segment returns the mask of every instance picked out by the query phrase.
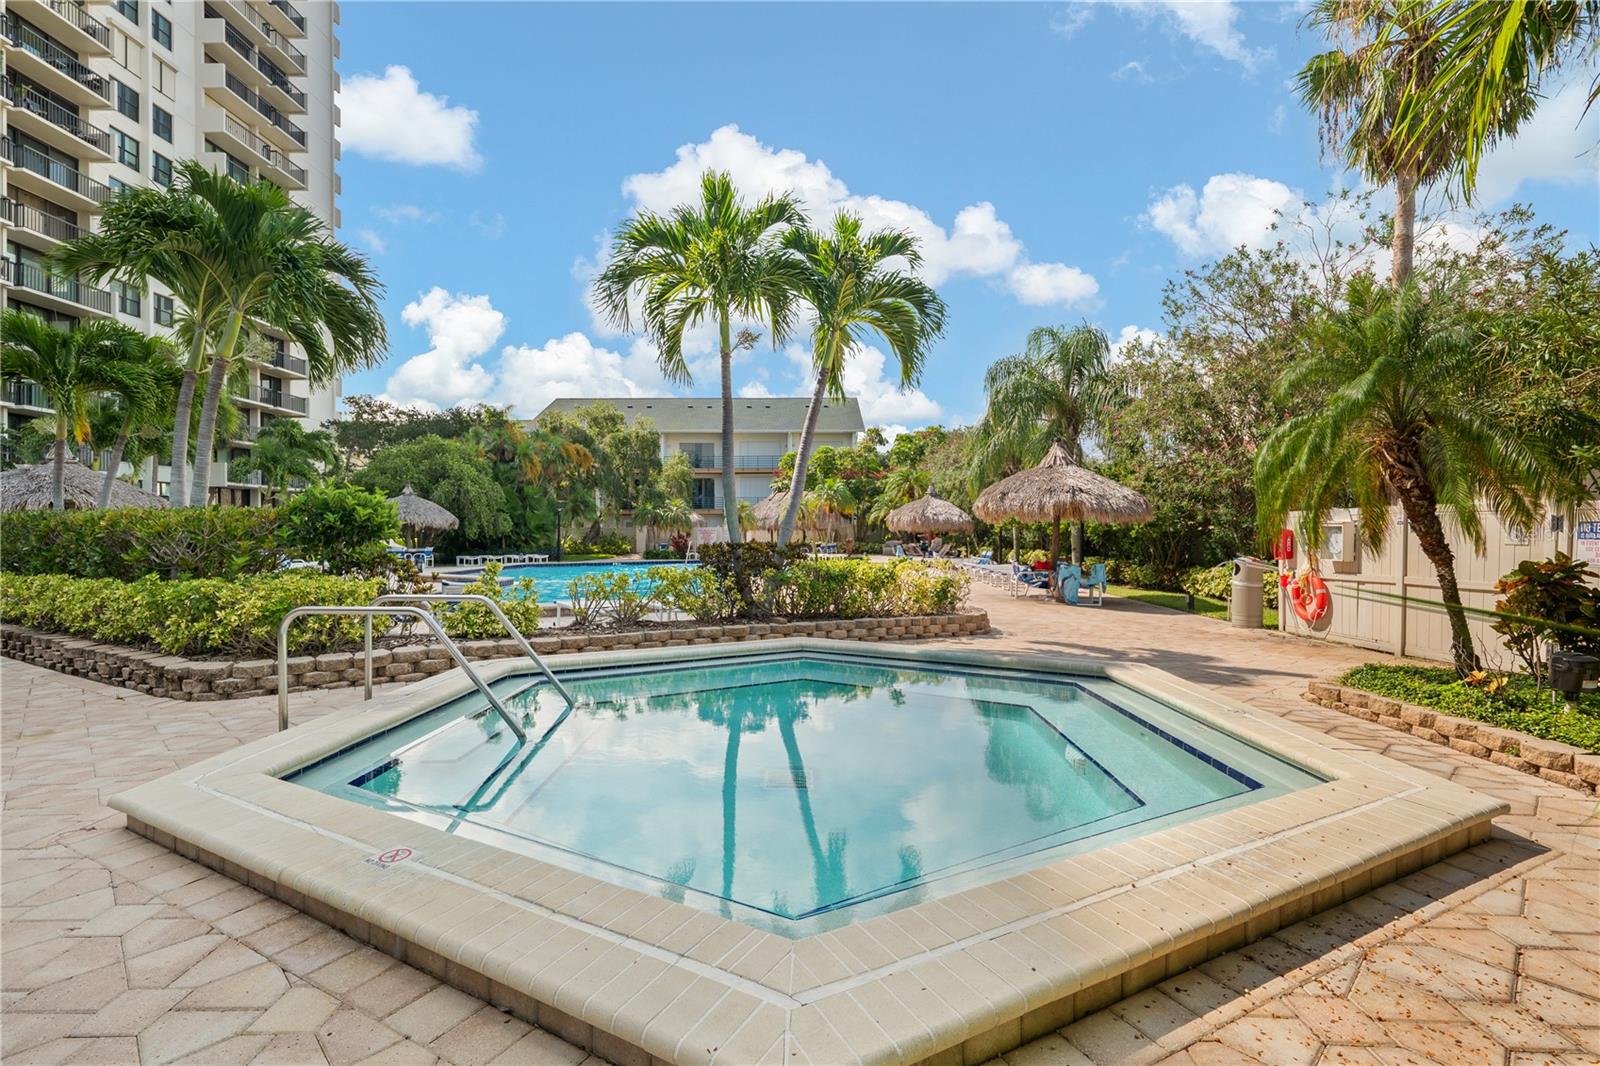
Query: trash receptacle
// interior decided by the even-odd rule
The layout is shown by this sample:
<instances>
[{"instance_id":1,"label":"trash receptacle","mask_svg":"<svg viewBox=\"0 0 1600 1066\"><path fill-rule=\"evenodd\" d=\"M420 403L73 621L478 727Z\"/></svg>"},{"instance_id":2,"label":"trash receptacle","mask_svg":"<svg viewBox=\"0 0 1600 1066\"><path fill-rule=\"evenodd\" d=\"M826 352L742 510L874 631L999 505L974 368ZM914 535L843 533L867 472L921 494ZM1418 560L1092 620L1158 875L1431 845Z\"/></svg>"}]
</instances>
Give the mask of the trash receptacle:
<instances>
[{"instance_id":1,"label":"trash receptacle","mask_svg":"<svg viewBox=\"0 0 1600 1066\"><path fill-rule=\"evenodd\" d=\"M1230 594L1229 622L1235 627L1257 629L1262 628L1264 613L1264 575L1271 567L1263 561L1247 557L1239 557L1234 560Z\"/></svg>"}]
</instances>

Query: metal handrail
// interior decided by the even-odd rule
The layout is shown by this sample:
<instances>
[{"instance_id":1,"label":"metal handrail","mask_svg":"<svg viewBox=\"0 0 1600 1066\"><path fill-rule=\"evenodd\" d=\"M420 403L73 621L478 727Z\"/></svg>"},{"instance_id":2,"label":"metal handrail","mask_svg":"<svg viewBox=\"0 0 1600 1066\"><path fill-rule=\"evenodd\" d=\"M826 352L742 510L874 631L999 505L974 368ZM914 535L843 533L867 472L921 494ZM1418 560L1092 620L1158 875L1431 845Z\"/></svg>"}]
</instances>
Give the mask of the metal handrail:
<instances>
[{"instance_id":1,"label":"metal handrail","mask_svg":"<svg viewBox=\"0 0 1600 1066\"><path fill-rule=\"evenodd\" d=\"M498 603L486 595L478 594L415 594L395 593L382 595L374 600L374 604L409 602L466 602L477 603L489 608L506 631L520 646L525 654L535 663L565 701L569 708L575 705L575 699L564 685L560 682L517 627L505 614Z\"/></svg>"},{"instance_id":2,"label":"metal handrail","mask_svg":"<svg viewBox=\"0 0 1600 1066\"><path fill-rule=\"evenodd\" d=\"M421 607L395 606L305 606L292 609L283 617L278 634L278 714L280 731L288 728L288 634L292 623L298 618L311 615L364 617L366 696L370 700L372 689L372 617L405 615L417 618L428 627L516 736L520 743L528 739L521 725L473 668L433 615Z\"/></svg>"}]
</instances>

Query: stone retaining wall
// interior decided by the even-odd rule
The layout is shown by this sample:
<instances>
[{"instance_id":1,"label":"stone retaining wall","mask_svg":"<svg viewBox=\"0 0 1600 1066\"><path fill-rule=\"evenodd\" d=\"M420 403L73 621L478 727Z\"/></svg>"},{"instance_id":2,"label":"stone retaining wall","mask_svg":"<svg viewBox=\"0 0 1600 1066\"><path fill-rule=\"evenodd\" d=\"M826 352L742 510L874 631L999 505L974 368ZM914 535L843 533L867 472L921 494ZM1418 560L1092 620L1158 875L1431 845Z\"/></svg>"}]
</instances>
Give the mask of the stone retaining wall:
<instances>
[{"instance_id":1,"label":"stone retaining wall","mask_svg":"<svg viewBox=\"0 0 1600 1066\"><path fill-rule=\"evenodd\" d=\"M1311 702L1408 733L1416 737L1565 786L1592 793L1600 791L1600 756L1578 747L1496 727L1480 721L1457 717L1353 688L1322 682L1310 682L1304 697Z\"/></svg>"},{"instance_id":2,"label":"stone retaining wall","mask_svg":"<svg viewBox=\"0 0 1600 1066\"><path fill-rule=\"evenodd\" d=\"M161 697L202 701L258 696L277 692L276 662L273 658L242 661L198 660L0 624L0 654L32 664ZM539 654L679 646L794 637L811 637L868 641L907 640L986 633L990 627L987 614L980 610L948 615L716 625L690 625L632 631L557 634L547 631L528 639ZM451 660L442 646L432 642L374 650L374 683L418 681L451 668ZM363 657L359 651L289 658L290 692L357 685L363 682ZM513 640L458 641L464 656L474 660L513 657L523 654Z\"/></svg>"}]
</instances>

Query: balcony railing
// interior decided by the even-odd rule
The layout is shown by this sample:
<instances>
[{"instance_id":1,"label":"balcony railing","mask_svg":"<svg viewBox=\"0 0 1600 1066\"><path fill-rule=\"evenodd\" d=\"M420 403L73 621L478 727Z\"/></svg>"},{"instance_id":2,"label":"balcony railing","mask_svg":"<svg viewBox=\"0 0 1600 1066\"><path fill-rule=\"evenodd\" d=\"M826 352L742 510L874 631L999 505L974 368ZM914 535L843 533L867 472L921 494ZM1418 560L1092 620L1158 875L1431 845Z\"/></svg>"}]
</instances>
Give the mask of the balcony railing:
<instances>
[{"instance_id":1,"label":"balcony railing","mask_svg":"<svg viewBox=\"0 0 1600 1066\"><path fill-rule=\"evenodd\" d=\"M237 442L252 443L256 441L260 431L259 427L247 425L242 425L229 434L231 440Z\"/></svg>"},{"instance_id":2,"label":"balcony railing","mask_svg":"<svg viewBox=\"0 0 1600 1066\"><path fill-rule=\"evenodd\" d=\"M81 232L80 228L74 223L47 213L33 206L8 199L0 199L0 215L16 227L44 235L60 241L69 241L77 238Z\"/></svg>"},{"instance_id":3,"label":"balcony railing","mask_svg":"<svg viewBox=\"0 0 1600 1066\"><path fill-rule=\"evenodd\" d=\"M3 94L15 107L37 115L67 132L106 153L110 152L111 138L108 132L87 122L67 108L43 95L37 90L20 84L7 77L3 84Z\"/></svg>"},{"instance_id":4,"label":"balcony railing","mask_svg":"<svg viewBox=\"0 0 1600 1066\"><path fill-rule=\"evenodd\" d=\"M233 485L247 485L258 486L262 484L263 480L261 471L253 471L243 474L237 474L233 472L230 462L228 472L225 476L226 483Z\"/></svg>"},{"instance_id":5,"label":"balcony railing","mask_svg":"<svg viewBox=\"0 0 1600 1066\"><path fill-rule=\"evenodd\" d=\"M308 365L307 360L290 355L286 352L277 351L266 361L272 366L284 369L301 376L305 376L308 372Z\"/></svg>"},{"instance_id":6,"label":"balcony railing","mask_svg":"<svg viewBox=\"0 0 1600 1066\"><path fill-rule=\"evenodd\" d=\"M52 409L41 386L31 381L11 379L4 382L3 396L6 403L45 409Z\"/></svg>"},{"instance_id":7,"label":"balcony railing","mask_svg":"<svg viewBox=\"0 0 1600 1066\"><path fill-rule=\"evenodd\" d=\"M49 8L76 28L98 42L109 49L111 42L110 28L103 23L87 14L82 4L73 0L45 0Z\"/></svg>"},{"instance_id":8,"label":"balcony railing","mask_svg":"<svg viewBox=\"0 0 1600 1066\"><path fill-rule=\"evenodd\" d=\"M17 18L14 14L7 12L3 20L3 32L21 50L28 52L94 93L103 100L110 102L110 86L109 79L85 65L72 53L40 31Z\"/></svg>"},{"instance_id":9,"label":"balcony railing","mask_svg":"<svg viewBox=\"0 0 1600 1066\"><path fill-rule=\"evenodd\" d=\"M108 314L116 307L116 298L111 292L93 287L75 278L62 278L52 274L29 262L11 260L12 283L20 287L51 295Z\"/></svg>"},{"instance_id":10,"label":"balcony railing","mask_svg":"<svg viewBox=\"0 0 1600 1066\"><path fill-rule=\"evenodd\" d=\"M245 58L274 85L293 99L298 107L305 107L307 95L297 87L265 57L258 54L254 46L242 32L224 20L224 39L228 46ZM205 9L207 17L221 18L221 14L208 5Z\"/></svg>"},{"instance_id":11,"label":"balcony railing","mask_svg":"<svg viewBox=\"0 0 1600 1066\"><path fill-rule=\"evenodd\" d=\"M774 454L775 455L735 455L734 466L736 470L776 470L780 465L783 456Z\"/></svg>"},{"instance_id":12,"label":"balcony railing","mask_svg":"<svg viewBox=\"0 0 1600 1066\"><path fill-rule=\"evenodd\" d=\"M286 154L261 138L251 129L224 113L224 129L231 135L242 142L273 166L286 172L297 181L303 184L306 179L306 170L290 163Z\"/></svg>"},{"instance_id":13,"label":"balcony railing","mask_svg":"<svg viewBox=\"0 0 1600 1066\"><path fill-rule=\"evenodd\" d=\"M279 50L293 63L303 71L305 67L305 55L288 42L286 38L258 15L242 4L224 0L233 13L246 21L265 36L270 44ZM230 23L226 26L233 34L224 33L230 43L241 53L253 58L254 48ZM222 12L208 3L202 10L207 17L225 18ZM246 48L241 48L234 38L242 42Z\"/></svg>"},{"instance_id":14,"label":"balcony railing","mask_svg":"<svg viewBox=\"0 0 1600 1066\"><path fill-rule=\"evenodd\" d=\"M269 0L271 6L283 12L296 27L302 31L306 30L306 19L294 6L285 0Z\"/></svg>"},{"instance_id":15,"label":"balcony railing","mask_svg":"<svg viewBox=\"0 0 1600 1066\"><path fill-rule=\"evenodd\" d=\"M720 469L721 463L719 456L715 453L710 451L691 448L679 448L680 453L687 457L692 467L696 469Z\"/></svg>"},{"instance_id":16,"label":"balcony railing","mask_svg":"<svg viewBox=\"0 0 1600 1066\"><path fill-rule=\"evenodd\" d=\"M225 84L228 89L243 100L275 126L285 132L300 145L305 146L307 142L307 135L305 131L289 120L276 108L248 86L244 81L230 72L225 72Z\"/></svg>"},{"instance_id":17,"label":"balcony railing","mask_svg":"<svg viewBox=\"0 0 1600 1066\"><path fill-rule=\"evenodd\" d=\"M105 184L82 175L78 170L19 142L6 138L0 144L0 148L14 165L31 171L98 203L103 203L113 195L113 190Z\"/></svg>"},{"instance_id":18,"label":"balcony railing","mask_svg":"<svg viewBox=\"0 0 1600 1066\"><path fill-rule=\"evenodd\" d=\"M258 386L250 386L243 393L237 394L240 398L304 414L308 412L308 399L278 390L264 389Z\"/></svg>"}]
</instances>

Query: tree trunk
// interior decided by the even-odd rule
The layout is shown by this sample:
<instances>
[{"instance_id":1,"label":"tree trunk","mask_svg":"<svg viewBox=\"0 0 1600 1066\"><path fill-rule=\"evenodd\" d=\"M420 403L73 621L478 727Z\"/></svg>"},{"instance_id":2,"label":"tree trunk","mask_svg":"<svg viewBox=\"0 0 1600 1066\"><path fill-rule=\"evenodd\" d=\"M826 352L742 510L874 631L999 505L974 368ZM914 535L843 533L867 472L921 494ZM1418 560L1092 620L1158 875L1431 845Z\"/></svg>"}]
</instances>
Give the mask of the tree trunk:
<instances>
[{"instance_id":1,"label":"tree trunk","mask_svg":"<svg viewBox=\"0 0 1600 1066\"><path fill-rule=\"evenodd\" d=\"M1050 567L1048 583L1051 588L1056 590L1059 596L1058 576L1060 540L1060 518L1053 519L1050 540Z\"/></svg>"},{"instance_id":2,"label":"tree trunk","mask_svg":"<svg viewBox=\"0 0 1600 1066\"><path fill-rule=\"evenodd\" d=\"M218 410L231 363L231 359L241 331L243 314L237 311L231 314L211 366L197 434L195 465L189 496L189 505L203 507L208 503L210 463L214 447L214 437Z\"/></svg>"},{"instance_id":3,"label":"tree trunk","mask_svg":"<svg viewBox=\"0 0 1600 1066\"><path fill-rule=\"evenodd\" d=\"M150 456L150 467L148 489L151 493L156 494L159 480L159 449Z\"/></svg>"},{"instance_id":4,"label":"tree trunk","mask_svg":"<svg viewBox=\"0 0 1600 1066\"><path fill-rule=\"evenodd\" d=\"M734 462L734 419L732 373L732 346L728 314L725 310L720 317L720 361L722 416L721 428L723 509L730 547L741 542L737 505L737 489Z\"/></svg>"},{"instance_id":5,"label":"tree trunk","mask_svg":"<svg viewBox=\"0 0 1600 1066\"><path fill-rule=\"evenodd\" d=\"M1472 637L1458 587L1454 566L1454 558L1437 512L1437 503L1431 486L1423 475L1419 459L1401 456L1389 473L1390 484L1394 487L1402 509L1424 555L1434 567L1450 627L1453 663L1458 674L1463 676L1479 667Z\"/></svg>"},{"instance_id":6,"label":"tree trunk","mask_svg":"<svg viewBox=\"0 0 1600 1066\"><path fill-rule=\"evenodd\" d=\"M65 458L67 449L67 428L64 416L58 416L55 443L53 448L52 473L52 508L57 511L65 510L64 489Z\"/></svg>"},{"instance_id":7,"label":"tree trunk","mask_svg":"<svg viewBox=\"0 0 1600 1066\"><path fill-rule=\"evenodd\" d=\"M1072 523L1070 532L1072 564L1081 568L1083 564L1083 550L1085 530L1085 523L1080 521Z\"/></svg>"},{"instance_id":8,"label":"tree trunk","mask_svg":"<svg viewBox=\"0 0 1600 1066\"><path fill-rule=\"evenodd\" d=\"M185 507L187 500L187 463L192 406L198 376L191 360L190 366L185 369L177 400L171 454L171 479L169 487L169 499L172 507ZM155 491L155 480L152 479L151 491Z\"/></svg>"},{"instance_id":9,"label":"tree trunk","mask_svg":"<svg viewBox=\"0 0 1600 1066\"><path fill-rule=\"evenodd\" d=\"M815 434L825 394L826 384L826 375L819 368L816 383L807 411L790 489L790 494L777 539L779 545L786 544L791 539L799 515L810 457L815 445Z\"/></svg>"},{"instance_id":10,"label":"tree trunk","mask_svg":"<svg viewBox=\"0 0 1600 1066\"><path fill-rule=\"evenodd\" d=\"M1396 201L1393 224L1391 285L1397 290L1404 285L1412 273L1414 252L1416 205L1416 181L1413 168L1405 167L1396 176Z\"/></svg>"},{"instance_id":11,"label":"tree trunk","mask_svg":"<svg viewBox=\"0 0 1600 1066\"><path fill-rule=\"evenodd\" d=\"M111 450L97 504L99 509L104 510L109 507L112 490L121 464L123 452L129 436L130 427L126 423L121 429Z\"/></svg>"}]
</instances>

